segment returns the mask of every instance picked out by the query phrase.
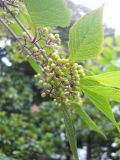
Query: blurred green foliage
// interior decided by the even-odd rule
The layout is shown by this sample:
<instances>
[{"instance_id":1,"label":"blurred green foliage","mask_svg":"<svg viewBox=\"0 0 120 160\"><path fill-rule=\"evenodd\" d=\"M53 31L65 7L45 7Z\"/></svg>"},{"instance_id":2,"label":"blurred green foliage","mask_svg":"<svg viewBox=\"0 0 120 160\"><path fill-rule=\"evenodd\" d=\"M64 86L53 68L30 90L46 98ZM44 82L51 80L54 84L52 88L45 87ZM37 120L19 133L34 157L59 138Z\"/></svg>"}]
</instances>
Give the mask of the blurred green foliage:
<instances>
[{"instance_id":1,"label":"blurred green foliage","mask_svg":"<svg viewBox=\"0 0 120 160\"><path fill-rule=\"evenodd\" d=\"M61 154L59 155L66 154L64 150L66 145L65 139L61 137L61 133L64 132L64 128L63 121L57 110L57 109L52 101L44 100L46 102L42 102L40 96L40 89L41 87L37 85L33 77L34 73L29 64L25 62L21 64L17 64L14 62L10 68L1 63L0 66L0 100L1 98L0 105L0 151L5 154L9 157L11 156L19 160L38 159L43 156L46 159L51 158L55 154Z\"/></svg>"},{"instance_id":2,"label":"blurred green foliage","mask_svg":"<svg viewBox=\"0 0 120 160\"><path fill-rule=\"evenodd\" d=\"M11 158L2 153L0 153L0 160L17 160L15 159Z\"/></svg>"},{"instance_id":3,"label":"blurred green foliage","mask_svg":"<svg viewBox=\"0 0 120 160\"><path fill-rule=\"evenodd\" d=\"M21 160L32 159L36 159L36 160L42 156L46 158L50 158L54 153L60 153L60 155L63 151L63 147L61 146L65 142L62 142L62 140L60 136L61 132L64 128L63 124L62 126L62 121L59 114L54 114L55 108L52 102L45 102L39 106L33 105L29 110L22 114L15 113L11 113L8 117L6 112L2 111L0 113L0 150L5 153L9 156L12 156L16 158Z\"/></svg>"}]
</instances>

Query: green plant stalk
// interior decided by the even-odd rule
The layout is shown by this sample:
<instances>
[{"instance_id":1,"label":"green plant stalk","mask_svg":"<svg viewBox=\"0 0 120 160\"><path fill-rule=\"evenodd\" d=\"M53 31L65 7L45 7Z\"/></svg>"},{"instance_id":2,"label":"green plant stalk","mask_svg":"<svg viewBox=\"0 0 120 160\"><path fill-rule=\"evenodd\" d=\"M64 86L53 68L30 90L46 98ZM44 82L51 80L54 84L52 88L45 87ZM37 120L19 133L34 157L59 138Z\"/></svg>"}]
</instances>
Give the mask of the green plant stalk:
<instances>
[{"instance_id":1,"label":"green plant stalk","mask_svg":"<svg viewBox=\"0 0 120 160\"><path fill-rule=\"evenodd\" d=\"M62 113L64 120L66 131L69 143L73 154L75 160L80 160L78 156L77 149L76 138L75 134L75 130L73 122L71 116L67 107L68 106L62 105L61 107Z\"/></svg>"}]
</instances>

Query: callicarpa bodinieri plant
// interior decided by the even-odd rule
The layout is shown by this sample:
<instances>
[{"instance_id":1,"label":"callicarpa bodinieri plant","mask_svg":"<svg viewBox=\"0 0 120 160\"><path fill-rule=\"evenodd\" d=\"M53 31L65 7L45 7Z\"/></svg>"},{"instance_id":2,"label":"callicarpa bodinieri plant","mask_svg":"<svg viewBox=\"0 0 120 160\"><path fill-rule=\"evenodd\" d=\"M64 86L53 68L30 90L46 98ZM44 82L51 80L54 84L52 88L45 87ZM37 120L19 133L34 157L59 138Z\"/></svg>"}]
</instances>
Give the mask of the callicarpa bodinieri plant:
<instances>
[{"instance_id":1,"label":"callicarpa bodinieri plant","mask_svg":"<svg viewBox=\"0 0 120 160\"><path fill-rule=\"evenodd\" d=\"M100 7L84 16L77 21L71 28L69 32L68 53L64 53L62 48L60 36L55 30L56 26L63 27L69 26L71 19L71 14L64 0L26 0L22 1L14 0L0 0L0 23L4 28L7 33L17 42L16 46L18 50L22 50L23 54L27 60L31 65L36 72L35 78L43 88L41 95L41 97L50 97L54 101L56 105L59 109L63 116L66 128L66 131L70 146L75 160L79 159L77 151L76 139L75 135L74 122L72 116L76 114L80 116L92 129L100 134L105 137L104 134L86 112L84 108L83 104L81 104L81 95L86 95L90 100L116 127L118 131L120 131L119 127L115 119L110 105L109 100L120 102L120 71L116 71L108 72L97 75L84 68L81 64L81 61L83 61L99 57L102 51L103 43L103 37L104 37L102 24L103 6Z\"/></svg>"}]
</instances>

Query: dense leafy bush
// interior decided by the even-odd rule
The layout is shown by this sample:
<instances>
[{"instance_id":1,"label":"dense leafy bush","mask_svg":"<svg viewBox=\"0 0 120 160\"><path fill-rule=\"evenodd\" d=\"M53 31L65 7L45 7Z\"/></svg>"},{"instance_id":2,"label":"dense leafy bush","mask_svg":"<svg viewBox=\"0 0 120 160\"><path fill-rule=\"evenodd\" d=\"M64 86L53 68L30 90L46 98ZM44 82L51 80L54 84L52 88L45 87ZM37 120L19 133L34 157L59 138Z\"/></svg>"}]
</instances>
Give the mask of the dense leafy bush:
<instances>
[{"instance_id":1,"label":"dense leafy bush","mask_svg":"<svg viewBox=\"0 0 120 160\"><path fill-rule=\"evenodd\" d=\"M0 153L0 160L15 160L15 159L8 157L4 154L2 153Z\"/></svg>"},{"instance_id":2,"label":"dense leafy bush","mask_svg":"<svg viewBox=\"0 0 120 160\"><path fill-rule=\"evenodd\" d=\"M54 114L55 112L55 108L52 102L46 102L42 104L41 103L40 107L35 105L31 107L28 111L22 114L15 113L11 113L9 116L3 111L0 112L0 117L1 121L0 126L0 150L5 153L7 153L8 156L12 156L18 159L26 160L27 159L38 159L42 156L46 158L49 157L49 158L53 156L53 154L64 154L63 147L65 145L64 139L62 142L62 137L60 136L62 132L63 129L64 131L64 126L62 125L62 121L59 114Z\"/></svg>"}]
</instances>

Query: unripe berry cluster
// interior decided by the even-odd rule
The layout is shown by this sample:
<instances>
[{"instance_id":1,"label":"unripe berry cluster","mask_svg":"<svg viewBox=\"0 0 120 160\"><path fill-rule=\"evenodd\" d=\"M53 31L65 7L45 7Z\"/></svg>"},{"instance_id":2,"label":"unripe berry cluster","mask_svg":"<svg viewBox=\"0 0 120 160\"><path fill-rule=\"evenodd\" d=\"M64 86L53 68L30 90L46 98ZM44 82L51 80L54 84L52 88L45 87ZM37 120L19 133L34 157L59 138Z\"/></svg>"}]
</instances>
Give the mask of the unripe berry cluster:
<instances>
[{"instance_id":1,"label":"unripe berry cluster","mask_svg":"<svg viewBox=\"0 0 120 160\"><path fill-rule=\"evenodd\" d=\"M43 98L44 97L48 94L51 97L55 99L56 103L61 104L62 102L67 103L71 101L75 101L79 99L80 95L79 96L80 86L80 77L81 79L84 75L84 71L81 65L79 65L76 63L72 63L67 59L62 59L58 56L52 57L54 58L51 58L49 63L47 67L45 67L45 71L47 75L45 80L40 80L39 83L43 84L44 90L42 94Z\"/></svg>"},{"instance_id":2,"label":"unripe berry cluster","mask_svg":"<svg viewBox=\"0 0 120 160\"><path fill-rule=\"evenodd\" d=\"M36 77L39 82L43 87L44 88L42 93L41 95L42 97L46 97L46 95L48 95L52 98L53 98L57 105L59 105L62 103L67 103L67 104L71 101L78 101L78 100L80 97L79 93L80 87L80 79L85 76L84 70L82 66L76 63L71 62L69 59L62 58L60 54L60 39L59 34L53 34L48 32L50 31L46 28L43 28L40 32L41 39L39 40L40 48L33 46L32 51L32 57L43 69L43 77L40 77L42 76L38 74ZM24 32L23 34L24 38L26 36Z\"/></svg>"}]
</instances>

